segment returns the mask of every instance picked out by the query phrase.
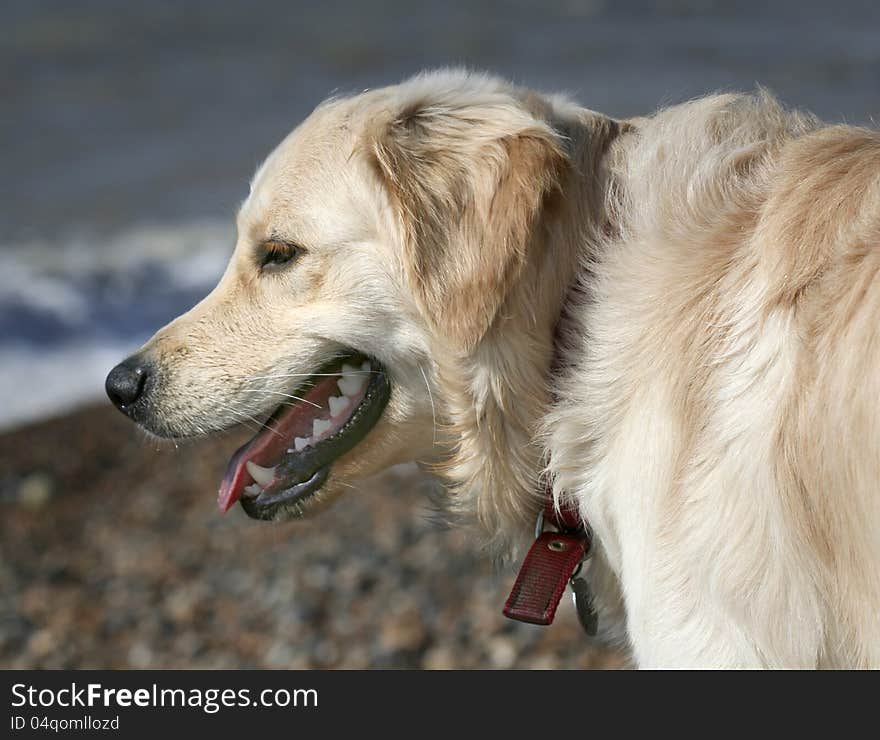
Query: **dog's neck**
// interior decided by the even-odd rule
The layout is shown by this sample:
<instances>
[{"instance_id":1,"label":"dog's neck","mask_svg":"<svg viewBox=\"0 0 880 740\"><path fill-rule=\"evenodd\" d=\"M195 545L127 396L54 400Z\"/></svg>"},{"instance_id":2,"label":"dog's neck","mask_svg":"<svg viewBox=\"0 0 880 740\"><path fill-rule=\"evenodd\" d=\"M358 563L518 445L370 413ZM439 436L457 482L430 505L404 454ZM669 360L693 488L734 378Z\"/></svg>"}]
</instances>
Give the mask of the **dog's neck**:
<instances>
[{"instance_id":1,"label":"dog's neck","mask_svg":"<svg viewBox=\"0 0 880 740\"><path fill-rule=\"evenodd\" d=\"M488 535L490 545L500 552L509 549L515 539L529 533L545 496L542 475L547 456L537 433L552 400L552 374L559 341L558 325L569 298L580 292L583 268L608 225L604 210L608 179L603 162L608 143L595 143L597 125L610 142L618 126L609 120L593 118L581 128L583 138L572 142L572 167L564 179L560 196L547 205L547 211L530 245L528 268L508 295L491 328L468 356L440 360L437 377L454 452L441 471L455 493L454 501L460 509L475 513L481 529Z\"/></svg>"}]
</instances>

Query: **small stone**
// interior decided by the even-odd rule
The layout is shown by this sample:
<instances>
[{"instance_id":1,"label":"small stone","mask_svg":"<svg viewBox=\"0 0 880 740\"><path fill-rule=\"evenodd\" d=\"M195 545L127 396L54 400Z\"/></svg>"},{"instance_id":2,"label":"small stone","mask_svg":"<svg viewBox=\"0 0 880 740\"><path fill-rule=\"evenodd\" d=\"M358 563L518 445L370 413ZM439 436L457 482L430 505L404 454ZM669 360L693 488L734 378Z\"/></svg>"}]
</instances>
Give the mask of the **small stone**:
<instances>
[{"instance_id":1,"label":"small stone","mask_svg":"<svg viewBox=\"0 0 880 740\"><path fill-rule=\"evenodd\" d=\"M515 643L510 638L504 637L493 637L488 644L488 652L493 668L504 669L512 668L517 658L517 649Z\"/></svg>"},{"instance_id":2,"label":"small stone","mask_svg":"<svg viewBox=\"0 0 880 740\"><path fill-rule=\"evenodd\" d=\"M527 661L526 667L530 670L553 670L559 667L559 660L556 655L548 654L539 655Z\"/></svg>"},{"instance_id":3,"label":"small stone","mask_svg":"<svg viewBox=\"0 0 880 740\"><path fill-rule=\"evenodd\" d=\"M390 617L381 630L380 641L384 649L390 651L418 649L426 637L425 627L419 614L414 611L407 611L402 614Z\"/></svg>"},{"instance_id":4,"label":"small stone","mask_svg":"<svg viewBox=\"0 0 880 740\"><path fill-rule=\"evenodd\" d=\"M141 669L150 667L153 661L153 652L148 644L141 642L136 642L130 649L128 653L128 660L132 668Z\"/></svg>"},{"instance_id":5,"label":"small stone","mask_svg":"<svg viewBox=\"0 0 880 740\"><path fill-rule=\"evenodd\" d=\"M38 656L42 657L51 653L56 648L57 640L50 630L46 629L42 629L34 633L28 641L27 650Z\"/></svg>"},{"instance_id":6,"label":"small stone","mask_svg":"<svg viewBox=\"0 0 880 740\"><path fill-rule=\"evenodd\" d=\"M166 598L165 603L166 611L173 620L177 622L184 622L191 621L195 615L196 608L198 603L198 596L190 589L184 587L180 587L171 592Z\"/></svg>"},{"instance_id":7,"label":"small stone","mask_svg":"<svg viewBox=\"0 0 880 740\"><path fill-rule=\"evenodd\" d=\"M268 647L263 658L264 665L272 669L285 669L289 668L294 664L296 657L295 650L284 640L276 640Z\"/></svg>"},{"instance_id":8,"label":"small stone","mask_svg":"<svg viewBox=\"0 0 880 740\"><path fill-rule=\"evenodd\" d=\"M448 646L438 645L426 651L423 656L421 667L428 670L452 670L461 667L455 651Z\"/></svg>"},{"instance_id":9,"label":"small stone","mask_svg":"<svg viewBox=\"0 0 880 740\"><path fill-rule=\"evenodd\" d=\"M18 488L18 501L27 508L36 509L43 507L51 499L53 492L53 484L52 479L48 474L39 472L30 474L23 478Z\"/></svg>"}]
</instances>

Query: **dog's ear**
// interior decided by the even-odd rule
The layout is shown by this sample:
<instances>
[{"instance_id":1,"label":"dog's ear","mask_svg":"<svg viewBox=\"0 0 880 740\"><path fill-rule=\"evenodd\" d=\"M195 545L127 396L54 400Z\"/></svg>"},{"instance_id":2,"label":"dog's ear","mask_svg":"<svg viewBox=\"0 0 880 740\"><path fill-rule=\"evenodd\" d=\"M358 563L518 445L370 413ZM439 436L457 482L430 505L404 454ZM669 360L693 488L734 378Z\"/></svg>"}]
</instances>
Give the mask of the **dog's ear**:
<instances>
[{"instance_id":1,"label":"dog's ear","mask_svg":"<svg viewBox=\"0 0 880 740\"><path fill-rule=\"evenodd\" d=\"M371 155L388 190L402 229L405 266L417 301L435 332L454 350L465 352L473 347L487 331L526 260L527 250L547 195L556 188L566 159L560 135L508 92L494 91L432 97L430 90L379 122L371 137Z\"/></svg>"}]
</instances>

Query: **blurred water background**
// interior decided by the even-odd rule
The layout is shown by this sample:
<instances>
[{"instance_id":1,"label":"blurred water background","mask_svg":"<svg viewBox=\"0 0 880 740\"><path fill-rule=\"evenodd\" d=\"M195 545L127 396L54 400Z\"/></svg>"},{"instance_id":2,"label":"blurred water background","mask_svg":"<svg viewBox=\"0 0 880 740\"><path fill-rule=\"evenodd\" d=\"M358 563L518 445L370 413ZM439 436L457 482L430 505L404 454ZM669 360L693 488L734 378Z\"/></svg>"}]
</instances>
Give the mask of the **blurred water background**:
<instances>
[{"instance_id":1,"label":"blurred water background","mask_svg":"<svg viewBox=\"0 0 880 740\"><path fill-rule=\"evenodd\" d=\"M419 70L446 64L486 69L540 89L569 91L589 107L619 116L641 113L706 92L767 86L791 105L806 107L831 120L867 123L880 112L880 6L876 0L749 2L698 0L539 0L417 3L263 0L117 2L113 0L4 0L0 12L0 428L54 413L101 394L104 372L166 321L203 296L219 276L234 241L232 217L256 165L288 131L327 95L392 83Z\"/></svg>"}]
</instances>

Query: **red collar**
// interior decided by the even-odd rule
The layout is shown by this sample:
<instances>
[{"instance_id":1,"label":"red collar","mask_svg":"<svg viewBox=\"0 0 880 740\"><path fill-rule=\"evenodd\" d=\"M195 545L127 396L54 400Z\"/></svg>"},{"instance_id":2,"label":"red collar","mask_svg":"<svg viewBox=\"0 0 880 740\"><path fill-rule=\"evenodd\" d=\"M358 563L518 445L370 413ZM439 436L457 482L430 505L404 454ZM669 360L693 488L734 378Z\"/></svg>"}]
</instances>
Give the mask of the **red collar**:
<instances>
[{"instance_id":1,"label":"red collar","mask_svg":"<svg viewBox=\"0 0 880 740\"><path fill-rule=\"evenodd\" d=\"M567 585L571 584L577 614L582 625L589 635L596 634L596 617L587 581L579 575L583 564L592 555L592 532L575 507L568 501L559 508L555 506L551 482L547 481L543 495L544 504L536 523L535 539L524 559L503 610L504 615L509 618L540 625L548 625L552 623L558 606ZM561 367L560 339L567 316L567 307L572 301L568 299L554 333L554 356L550 372L558 372ZM569 298L580 295L579 288L572 288Z\"/></svg>"},{"instance_id":2,"label":"red collar","mask_svg":"<svg viewBox=\"0 0 880 740\"><path fill-rule=\"evenodd\" d=\"M559 510L554 505L551 486L546 487L544 509L538 516L535 539L524 559L503 610L505 616L512 619L546 626L552 623L558 606L567 585L571 584L577 613L583 627L590 634L595 634L596 620L591 597L586 581L580 575L582 565L592 553L592 533L577 511L569 506Z\"/></svg>"}]
</instances>

